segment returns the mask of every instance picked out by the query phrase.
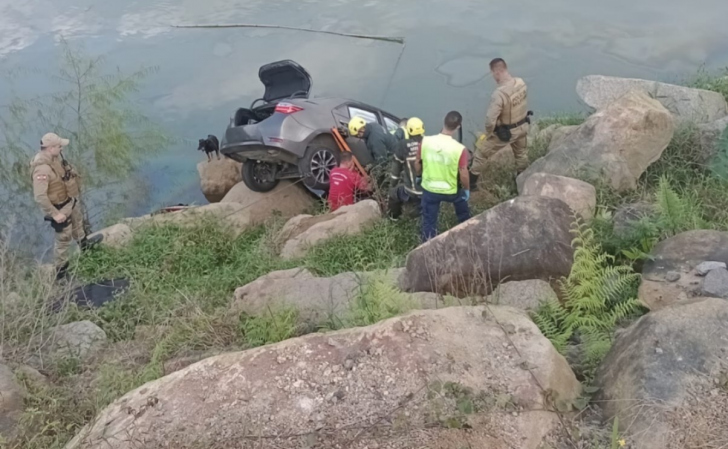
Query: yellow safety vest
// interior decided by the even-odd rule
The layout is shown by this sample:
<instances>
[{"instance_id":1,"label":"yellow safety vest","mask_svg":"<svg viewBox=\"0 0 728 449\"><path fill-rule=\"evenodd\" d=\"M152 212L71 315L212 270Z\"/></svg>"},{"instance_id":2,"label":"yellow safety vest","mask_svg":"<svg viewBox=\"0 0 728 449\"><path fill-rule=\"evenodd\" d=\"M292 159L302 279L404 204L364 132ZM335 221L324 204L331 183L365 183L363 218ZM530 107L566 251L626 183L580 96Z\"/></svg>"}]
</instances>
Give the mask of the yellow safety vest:
<instances>
[{"instance_id":1,"label":"yellow safety vest","mask_svg":"<svg viewBox=\"0 0 728 449\"><path fill-rule=\"evenodd\" d=\"M423 165L422 184L423 189L433 193L443 194L448 195L457 193L458 189L458 175L459 161L464 149L463 145L448 135L440 134L436 136L426 136L423 140L421 152L421 157Z\"/></svg>"}]
</instances>

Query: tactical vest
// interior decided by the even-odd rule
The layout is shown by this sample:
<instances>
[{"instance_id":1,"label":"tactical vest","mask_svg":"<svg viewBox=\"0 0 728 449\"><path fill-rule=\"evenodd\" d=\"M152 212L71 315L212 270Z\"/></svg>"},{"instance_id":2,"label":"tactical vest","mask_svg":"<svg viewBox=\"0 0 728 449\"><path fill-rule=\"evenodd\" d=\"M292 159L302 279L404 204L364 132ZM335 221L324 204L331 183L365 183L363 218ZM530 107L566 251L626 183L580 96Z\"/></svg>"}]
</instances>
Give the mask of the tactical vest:
<instances>
[{"instance_id":1,"label":"tactical vest","mask_svg":"<svg viewBox=\"0 0 728 449\"><path fill-rule=\"evenodd\" d=\"M525 119L528 113L527 96L527 87L524 81L520 78L514 78L512 82L508 82L497 89L503 98L504 104L499 120L500 124L505 125L510 125L515 124Z\"/></svg>"},{"instance_id":2,"label":"tactical vest","mask_svg":"<svg viewBox=\"0 0 728 449\"><path fill-rule=\"evenodd\" d=\"M70 198L66 184L63 179L65 172L59 158L52 158L41 153L37 153L31 161L30 165L31 177L31 182L33 182L33 173L36 167L43 165L47 165L52 169L52 174L48 180L48 186L47 193L49 201L54 205L63 203Z\"/></svg>"},{"instance_id":3,"label":"tactical vest","mask_svg":"<svg viewBox=\"0 0 728 449\"><path fill-rule=\"evenodd\" d=\"M404 142L405 158L404 165L405 163L405 189L410 193L418 196L422 193L420 184L418 185L416 173L416 163L417 155L421 142L409 136Z\"/></svg>"},{"instance_id":4,"label":"tactical vest","mask_svg":"<svg viewBox=\"0 0 728 449\"><path fill-rule=\"evenodd\" d=\"M462 144L458 142L450 136L440 134L436 136L426 136L423 140L421 152L421 157L423 165L422 188L429 192L447 195L455 194L458 190L458 165L464 148Z\"/></svg>"}]
</instances>

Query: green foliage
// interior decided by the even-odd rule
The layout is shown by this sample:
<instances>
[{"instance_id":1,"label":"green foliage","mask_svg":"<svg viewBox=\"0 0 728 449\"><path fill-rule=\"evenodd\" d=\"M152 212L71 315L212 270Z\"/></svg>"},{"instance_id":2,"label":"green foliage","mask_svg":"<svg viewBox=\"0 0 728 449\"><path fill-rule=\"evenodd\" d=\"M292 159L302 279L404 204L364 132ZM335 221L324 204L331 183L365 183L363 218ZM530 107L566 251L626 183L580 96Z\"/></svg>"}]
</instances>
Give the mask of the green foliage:
<instances>
[{"instance_id":1,"label":"green foliage","mask_svg":"<svg viewBox=\"0 0 728 449\"><path fill-rule=\"evenodd\" d=\"M698 198L685 199L680 197L672 188L670 182L666 176L662 176L659 181L659 185L656 194L656 203L659 214L657 227L662 237L669 237L688 230L704 228L705 224L700 215L700 202Z\"/></svg>"},{"instance_id":2,"label":"green foliage","mask_svg":"<svg viewBox=\"0 0 728 449\"><path fill-rule=\"evenodd\" d=\"M725 68L718 72L710 72L705 67L701 67L696 75L686 83L690 87L714 91L720 93L728 100L728 68Z\"/></svg>"},{"instance_id":3,"label":"green foliage","mask_svg":"<svg viewBox=\"0 0 728 449\"><path fill-rule=\"evenodd\" d=\"M320 275L329 276L348 271L370 271L401 266L405 260L406 254L418 245L418 238L419 234L417 224L414 220L405 220L396 223L382 220L361 234L353 236L340 236L327 241L325 245L316 246L310 250L304 261L305 266Z\"/></svg>"},{"instance_id":4,"label":"green foliage","mask_svg":"<svg viewBox=\"0 0 728 449\"><path fill-rule=\"evenodd\" d=\"M241 317L240 328L249 345L255 347L278 342L291 338L297 334L298 311L292 307L285 307L279 309L273 310L269 308L263 315L257 316L245 316Z\"/></svg>"},{"instance_id":5,"label":"green foliage","mask_svg":"<svg viewBox=\"0 0 728 449\"><path fill-rule=\"evenodd\" d=\"M583 346L583 364L585 368L585 376L589 377L611 346L612 332L620 321L636 314L640 311L639 302L633 297L640 278L629 265L613 265L614 257L604 252L595 237L593 231L584 224L577 221L573 230L575 237L573 244L575 248L574 261L570 275L559 282L564 299L563 304L555 300L543 303L533 315L534 321L560 352L565 352L567 346L579 341Z\"/></svg>"},{"instance_id":6,"label":"green foliage","mask_svg":"<svg viewBox=\"0 0 728 449\"><path fill-rule=\"evenodd\" d=\"M584 114L574 113L561 113L538 119L536 123L539 127L542 130L552 125L569 126L577 126L583 124L587 118Z\"/></svg>"},{"instance_id":7,"label":"green foliage","mask_svg":"<svg viewBox=\"0 0 728 449\"><path fill-rule=\"evenodd\" d=\"M121 249L100 248L75 261L75 273L83 279L93 280L107 278L123 277L133 280L131 290L123 300L113 302L102 308L94 319L113 340L129 339L138 325L164 325L170 319L199 310L201 314L212 314L219 307L226 306L234 289L276 269L290 268L291 264L281 261L265 245L265 229L258 228L235 237L217 223L202 220L199 225L190 227L169 226L153 226L138 232L129 246Z\"/></svg>"},{"instance_id":8,"label":"green foliage","mask_svg":"<svg viewBox=\"0 0 728 449\"><path fill-rule=\"evenodd\" d=\"M412 309L414 305L408 301L405 296L400 292L383 276L374 276L363 285L361 291L354 300L352 304L349 317L345 321L345 327L367 326L401 314Z\"/></svg>"}]
</instances>

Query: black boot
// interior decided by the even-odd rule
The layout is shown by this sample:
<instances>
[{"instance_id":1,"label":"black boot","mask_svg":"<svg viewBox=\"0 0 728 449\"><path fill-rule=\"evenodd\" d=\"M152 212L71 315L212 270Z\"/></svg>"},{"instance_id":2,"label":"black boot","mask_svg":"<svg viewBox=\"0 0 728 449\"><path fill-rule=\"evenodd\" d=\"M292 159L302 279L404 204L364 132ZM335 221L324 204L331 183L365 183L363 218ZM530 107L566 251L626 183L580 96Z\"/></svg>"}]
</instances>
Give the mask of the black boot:
<instances>
[{"instance_id":1,"label":"black boot","mask_svg":"<svg viewBox=\"0 0 728 449\"><path fill-rule=\"evenodd\" d=\"M470 188L471 192L474 192L479 190L478 181L480 176L472 173L469 173L470 184Z\"/></svg>"},{"instance_id":2,"label":"black boot","mask_svg":"<svg viewBox=\"0 0 728 449\"><path fill-rule=\"evenodd\" d=\"M60 267L56 268L56 276L55 280L58 282L66 278L69 265L69 262L66 262L65 264Z\"/></svg>"}]
</instances>

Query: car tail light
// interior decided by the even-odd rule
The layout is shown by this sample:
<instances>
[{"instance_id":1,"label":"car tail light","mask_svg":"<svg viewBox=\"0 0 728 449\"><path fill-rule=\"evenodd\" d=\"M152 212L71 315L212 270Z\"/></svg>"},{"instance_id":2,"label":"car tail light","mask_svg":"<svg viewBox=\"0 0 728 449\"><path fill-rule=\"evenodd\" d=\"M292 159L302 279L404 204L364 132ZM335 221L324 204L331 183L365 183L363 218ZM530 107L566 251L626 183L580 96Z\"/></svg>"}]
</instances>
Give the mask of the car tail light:
<instances>
[{"instance_id":1,"label":"car tail light","mask_svg":"<svg viewBox=\"0 0 728 449\"><path fill-rule=\"evenodd\" d=\"M293 104L283 102L285 103L278 103L275 108L276 113L288 114L292 114L304 110L304 108L297 106Z\"/></svg>"}]
</instances>

